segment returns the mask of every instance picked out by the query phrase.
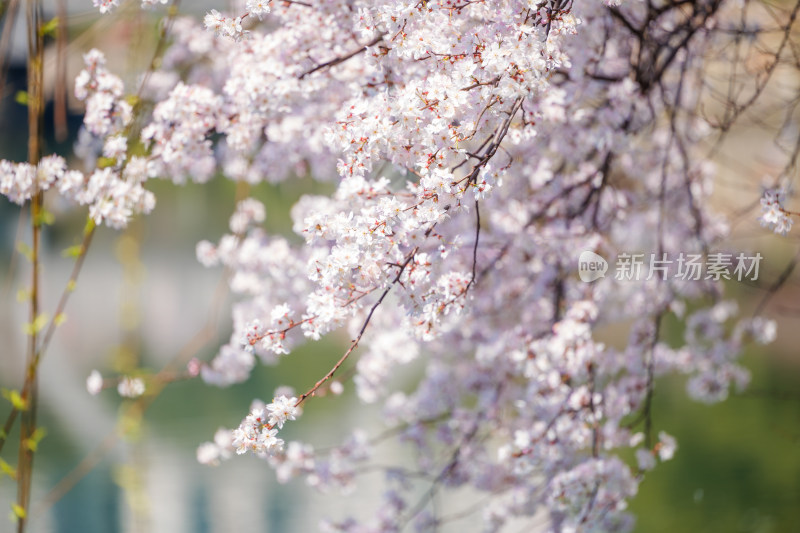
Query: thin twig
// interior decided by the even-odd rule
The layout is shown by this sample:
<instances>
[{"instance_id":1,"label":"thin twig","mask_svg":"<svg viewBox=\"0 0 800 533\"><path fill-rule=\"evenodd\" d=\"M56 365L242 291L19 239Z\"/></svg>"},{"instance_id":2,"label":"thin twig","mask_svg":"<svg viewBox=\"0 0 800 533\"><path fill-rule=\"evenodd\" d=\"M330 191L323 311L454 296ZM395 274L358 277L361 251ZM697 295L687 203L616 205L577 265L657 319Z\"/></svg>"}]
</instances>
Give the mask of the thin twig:
<instances>
[{"instance_id":1,"label":"thin twig","mask_svg":"<svg viewBox=\"0 0 800 533\"><path fill-rule=\"evenodd\" d=\"M761 315L764 309L780 288L788 281L796 267L798 262L800 259L800 250L799 248L794 257L789 261L784 269L775 281L771 284L766 293L757 306L753 313L754 317Z\"/></svg>"},{"instance_id":2,"label":"thin twig","mask_svg":"<svg viewBox=\"0 0 800 533\"><path fill-rule=\"evenodd\" d=\"M302 395L300 397L295 404L296 407L301 405L308 397L313 396L316 391L327 381L332 377L358 345L375 311L380 305L393 286L399 281L405 269L415 256L419 247L415 247L408 255L405 261L401 264L398 272L387 288L383 292L376 302L372 306L356 338L352 341L350 346L343 355L325 376L318 381L314 386Z\"/></svg>"},{"instance_id":3,"label":"thin twig","mask_svg":"<svg viewBox=\"0 0 800 533\"><path fill-rule=\"evenodd\" d=\"M84 263L96 229L95 223L90 219L88 219L83 240L80 246L80 251L76 258L68 281L60 297L53 316L50 321L48 327L43 336L41 344L37 352L37 363L46 351L64 312L70 296L73 292Z\"/></svg>"},{"instance_id":4,"label":"thin twig","mask_svg":"<svg viewBox=\"0 0 800 533\"><path fill-rule=\"evenodd\" d=\"M84 240L81 246L81 253L76 259L71 275L63 291L56 309L56 311L48 325L47 329L42 337L43 341L36 352L34 359L34 364L38 367L56 329L60 320L60 316L64 311L70 295L73 291L82 267L95 230L95 226L93 222L89 220L84 236ZM1 452L18 414L18 409L12 406L11 410L4 425L4 431L0 436L0 452ZM21 392L22 398L26 398L29 393L28 385L26 381Z\"/></svg>"},{"instance_id":5,"label":"thin twig","mask_svg":"<svg viewBox=\"0 0 800 533\"><path fill-rule=\"evenodd\" d=\"M32 250L31 259L32 281L30 295L30 328L22 400L27 405L21 416L17 470L17 506L14 513L17 518L17 533L24 533L27 523L31 492L35 447L31 444L36 431L38 394L37 321L40 310L40 251L43 207L43 191L39 190L38 182L34 180L34 189L30 205L32 234ZM26 5L28 45L27 79L28 99L28 160L31 165L37 165L41 157L44 98L44 48L42 28L43 18L41 0L29 0Z\"/></svg>"},{"instance_id":6,"label":"thin twig","mask_svg":"<svg viewBox=\"0 0 800 533\"><path fill-rule=\"evenodd\" d=\"M196 354L216 336L216 325L218 320L219 310L227 293L227 282L231 272L226 271L218 283L210 306L211 312L206 322L172 359L151 380L152 386L147 394L129 406L129 410L137 410L143 415L156 399L167 384L173 381L173 376L183 380L183 375L177 373L176 368L186 363L190 358ZM111 451L122 436L119 428L114 428L103 440L98 446L94 449L75 467L51 489L45 497L36 505L35 514L40 515L44 513L65 495L84 477Z\"/></svg>"},{"instance_id":7,"label":"thin twig","mask_svg":"<svg viewBox=\"0 0 800 533\"><path fill-rule=\"evenodd\" d=\"M384 34L380 34L368 43L357 49L343 56L338 57L318 65L310 69L299 75L299 79L302 79L309 75L322 69L334 66L344 62L357 55L366 51L369 47L374 45L383 40Z\"/></svg>"}]
</instances>

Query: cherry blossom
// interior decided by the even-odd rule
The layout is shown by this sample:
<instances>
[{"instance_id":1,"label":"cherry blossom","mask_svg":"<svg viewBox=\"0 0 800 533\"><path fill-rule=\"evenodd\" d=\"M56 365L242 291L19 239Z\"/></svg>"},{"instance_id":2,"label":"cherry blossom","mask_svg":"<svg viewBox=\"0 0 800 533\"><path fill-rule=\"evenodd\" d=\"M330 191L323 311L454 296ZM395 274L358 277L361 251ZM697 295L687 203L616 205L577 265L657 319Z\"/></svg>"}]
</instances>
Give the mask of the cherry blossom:
<instances>
[{"instance_id":1,"label":"cherry blossom","mask_svg":"<svg viewBox=\"0 0 800 533\"><path fill-rule=\"evenodd\" d=\"M337 331L348 343L303 393L277 391L271 404L255 401L237 428L220 430L197 450L197 460L210 466L250 451L265 460L282 483L299 476L318 491L352 491L369 468L384 470L386 481L380 505L365 518L331 516L323 530L394 532L413 522L424 530L438 527L441 519L429 502L440 489L481 495L484 530L499 531L509 522L543 517L550 531L627 531L634 525L626 506L650 470L677 454L677 440L659 429L651 404L660 377L683 374L689 398L706 403L719 402L748 385L749 373L737 360L749 343L768 343L776 337L775 323L764 316L741 317L720 276L693 279L604 277L587 283L575 276L581 250L612 259L645 250L667 256L720 254L732 227L711 202L713 185L720 177L710 150L749 104L732 99L722 117L703 111L720 92L706 74L732 61L731 43L745 32L738 1L667 2L539 0L434 1L352 0L267 2L246 0L243 12L210 10L202 20L175 17L164 54L133 99L97 49L87 53L74 92L87 108L77 152L87 168L74 171L60 155L46 156L35 165L0 160L0 194L21 205L40 192L53 190L81 205L95 222L119 229L154 208L155 198L145 187L150 179L203 183L220 176L247 184L276 183L308 175L330 183L331 194L305 195L291 208L293 236L271 235L264 227L268 211L256 198L238 198L224 236L196 244L196 258L204 267L224 269L232 295L231 335L208 361L191 363L191 375L223 388L247 380L257 363L304 365L294 348ZM358 399L380 417L382 428L353 427L342 444L323 449L298 441L284 442L284 426L329 393L340 395L351 380ZM760 223L785 236L793 225L780 188L763 193ZM373 458L390 436L409 451L413 468L387 467ZM145 392L141 378L123 377L117 391L133 398ZM665 339L663 323L674 318L686 326L682 339ZM600 341L609 329L625 332L616 344ZM414 383L398 383L405 366L416 371ZM784 14L787 37L800 5ZM91 393L103 387L95 372L86 383ZM94 0L101 13L109 12L118 2ZM419 476L430 486L419 499Z\"/></svg>"},{"instance_id":2,"label":"cherry blossom","mask_svg":"<svg viewBox=\"0 0 800 533\"><path fill-rule=\"evenodd\" d=\"M136 398L145 393L145 386L144 381L140 378L125 376L120 381L118 385L117 390L120 396L128 398Z\"/></svg>"},{"instance_id":3,"label":"cherry blossom","mask_svg":"<svg viewBox=\"0 0 800 533\"><path fill-rule=\"evenodd\" d=\"M762 226L772 228L774 232L785 236L791 229L793 222L789 213L783 208L783 201L784 195L781 191L767 190L761 200L762 214L759 219Z\"/></svg>"}]
</instances>

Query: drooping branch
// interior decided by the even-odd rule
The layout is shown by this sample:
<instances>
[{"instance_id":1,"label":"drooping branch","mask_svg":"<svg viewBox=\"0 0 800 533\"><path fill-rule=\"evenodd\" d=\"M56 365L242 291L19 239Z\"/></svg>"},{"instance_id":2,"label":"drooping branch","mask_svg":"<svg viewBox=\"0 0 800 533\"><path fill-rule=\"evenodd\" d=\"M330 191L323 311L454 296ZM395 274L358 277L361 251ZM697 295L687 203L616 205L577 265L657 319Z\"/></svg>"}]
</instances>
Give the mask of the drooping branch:
<instances>
[{"instance_id":1,"label":"drooping branch","mask_svg":"<svg viewBox=\"0 0 800 533\"><path fill-rule=\"evenodd\" d=\"M375 311L379 307L394 285L398 283L402 275L406 268L414 258L419 248L415 247L407 256L405 260L400 266L399 270L394 278L381 294L377 301L372 305L363 323L357 336L351 343L349 347L327 374L317 381L315 385L299 397L295 405L296 407L301 405L308 397L313 396L318 389L326 382L333 377L336 372L342 365L357 347L368 326Z\"/></svg>"}]
</instances>

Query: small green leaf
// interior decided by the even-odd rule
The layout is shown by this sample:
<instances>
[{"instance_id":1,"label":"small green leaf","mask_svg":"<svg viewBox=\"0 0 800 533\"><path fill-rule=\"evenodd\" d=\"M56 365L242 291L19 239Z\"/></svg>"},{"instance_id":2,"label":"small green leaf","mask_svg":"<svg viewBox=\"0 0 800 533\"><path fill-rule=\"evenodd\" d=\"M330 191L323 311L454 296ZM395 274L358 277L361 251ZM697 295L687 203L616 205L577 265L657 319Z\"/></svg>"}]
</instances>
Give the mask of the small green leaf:
<instances>
[{"instance_id":1,"label":"small green leaf","mask_svg":"<svg viewBox=\"0 0 800 533\"><path fill-rule=\"evenodd\" d=\"M23 411L27 409L27 403L22 397L18 391L13 389L2 389L1 393L4 398L10 402L15 409L19 411Z\"/></svg>"},{"instance_id":2,"label":"small green leaf","mask_svg":"<svg viewBox=\"0 0 800 533\"><path fill-rule=\"evenodd\" d=\"M97 168L102 169L117 166L117 158L104 157L100 156L97 161Z\"/></svg>"},{"instance_id":3,"label":"small green leaf","mask_svg":"<svg viewBox=\"0 0 800 533\"><path fill-rule=\"evenodd\" d=\"M40 29L41 36L54 36L58 28L59 22L58 16L54 18L45 23Z\"/></svg>"},{"instance_id":4,"label":"small green leaf","mask_svg":"<svg viewBox=\"0 0 800 533\"><path fill-rule=\"evenodd\" d=\"M134 108L139 102L139 99L136 94L133 94L125 96L125 101Z\"/></svg>"},{"instance_id":5,"label":"small green leaf","mask_svg":"<svg viewBox=\"0 0 800 533\"><path fill-rule=\"evenodd\" d=\"M31 323L26 323L23 327L23 332L27 335L34 335L39 333L47 324L49 318L46 313L41 313L43 314L38 315L35 320Z\"/></svg>"},{"instance_id":6,"label":"small green leaf","mask_svg":"<svg viewBox=\"0 0 800 533\"><path fill-rule=\"evenodd\" d=\"M62 256L67 257L71 257L75 258L80 256L83 252L83 245L75 245L67 248L62 251Z\"/></svg>"},{"instance_id":7,"label":"small green leaf","mask_svg":"<svg viewBox=\"0 0 800 533\"><path fill-rule=\"evenodd\" d=\"M25 106L29 105L28 104L28 95L27 91L21 91L23 90L19 91L15 94L15 101L19 104Z\"/></svg>"},{"instance_id":8,"label":"small green leaf","mask_svg":"<svg viewBox=\"0 0 800 533\"><path fill-rule=\"evenodd\" d=\"M96 225L96 224L93 219L89 216L87 219L83 232L84 236L89 234L90 233L95 229Z\"/></svg>"},{"instance_id":9,"label":"small green leaf","mask_svg":"<svg viewBox=\"0 0 800 533\"><path fill-rule=\"evenodd\" d=\"M0 471L8 476L13 479L16 479L17 474L15 469L8 464L7 462L0 458Z\"/></svg>"},{"instance_id":10,"label":"small green leaf","mask_svg":"<svg viewBox=\"0 0 800 533\"><path fill-rule=\"evenodd\" d=\"M55 216L50 212L43 208L42 209L35 218L34 222L37 226L48 225L53 225L55 221Z\"/></svg>"},{"instance_id":11,"label":"small green leaf","mask_svg":"<svg viewBox=\"0 0 800 533\"><path fill-rule=\"evenodd\" d=\"M61 325L66 321L67 317L66 313L62 312L55 316L54 321L55 326L59 326Z\"/></svg>"},{"instance_id":12,"label":"small green leaf","mask_svg":"<svg viewBox=\"0 0 800 533\"><path fill-rule=\"evenodd\" d=\"M30 451L35 452L38 450L38 446L39 444L46 434L46 429L43 427L38 427L34 432L29 438L25 440L25 445Z\"/></svg>"},{"instance_id":13,"label":"small green leaf","mask_svg":"<svg viewBox=\"0 0 800 533\"><path fill-rule=\"evenodd\" d=\"M26 513L25 509L21 506L15 503L12 504L12 509L14 516L18 519L23 519L26 517Z\"/></svg>"}]
</instances>

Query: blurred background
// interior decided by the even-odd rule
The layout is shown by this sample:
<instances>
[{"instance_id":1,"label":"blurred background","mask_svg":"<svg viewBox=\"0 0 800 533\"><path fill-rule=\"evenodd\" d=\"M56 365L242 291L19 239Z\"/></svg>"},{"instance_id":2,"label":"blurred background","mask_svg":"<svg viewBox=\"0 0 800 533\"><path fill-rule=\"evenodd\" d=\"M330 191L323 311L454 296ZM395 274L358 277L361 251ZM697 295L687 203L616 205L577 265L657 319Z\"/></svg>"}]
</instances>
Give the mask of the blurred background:
<instances>
[{"instance_id":1,"label":"blurred background","mask_svg":"<svg viewBox=\"0 0 800 533\"><path fill-rule=\"evenodd\" d=\"M99 228L67 312L67 322L59 329L41 367L41 423L48 431L36 455L31 531L59 533L168 532L303 532L316 530L320 516L341 516L342 508L367 507L367 500L319 494L297 482L279 486L271 469L249 454L210 469L195 462L196 445L211 439L217 427L236 427L253 398L270 399L276 386L289 383L303 390L331 367L345 339L334 337L300 348L276 367L257 366L249 382L223 390L193 380L171 383L143 411L108 389L95 398L86 393L85 379L93 368L108 376L142 367L157 372L169 364L181 372L190 356L208 361L229 336L228 298L220 269L204 269L195 259L195 245L200 239L215 241L224 233L237 196L237 185L219 177L209 184L178 187L154 180L147 184L159 201L154 214L137 220L123 233ZM779 320L778 342L745 355L744 363L754 376L749 390L713 407L688 401L683 377L658 381L655 397L654 426L675 436L680 446L675 458L648 474L631 506L640 532L800 532L800 306L796 276L792 276L768 306L766 315ZM727 289L747 314L762 299L766 287L793 264L798 238L777 239L758 227L751 194L742 198L739 182L757 183L769 166L769 148L745 129L717 156L723 179L717 207L733 219L733 245L762 252L761 287L732 283ZM82 65L81 54L93 46L105 50L112 68L131 88L152 54L157 19L127 4L114 15L99 20L90 0L69 4L70 43L66 65L69 86ZM30 268L14 244L29 238L27 213L0 197L0 387L21 388L28 307L16 295L28 282ZM85 213L50 200L48 207L58 222L44 232L43 308L52 310L73 265L61 251L80 242ZM0 159L26 160L26 109L14 99L24 87L24 24L21 19L13 34L8 75L0 99ZM313 404L300 423L287 428L287 437L305 439L320 448L337 444L353 425L377 414L359 406L346 385L344 395ZM249 193L267 205L267 229L289 235L288 209L303 192L327 190L306 177L252 188ZM81 110L73 104L68 115L68 136L57 141L53 133L53 107L48 104L46 153L70 154L81 120ZM0 531L12 530L6 518L17 489L9 477L0 477ZM196 1L181 10L198 14L213 3ZM2 457L15 464L13 432ZM48 74L59 61L50 49L47 56ZM678 338L681 324L672 324L664 334ZM0 419L4 420L11 406L0 403ZM50 19L56 4L45 2Z\"/></svg>"}]
</instances>

